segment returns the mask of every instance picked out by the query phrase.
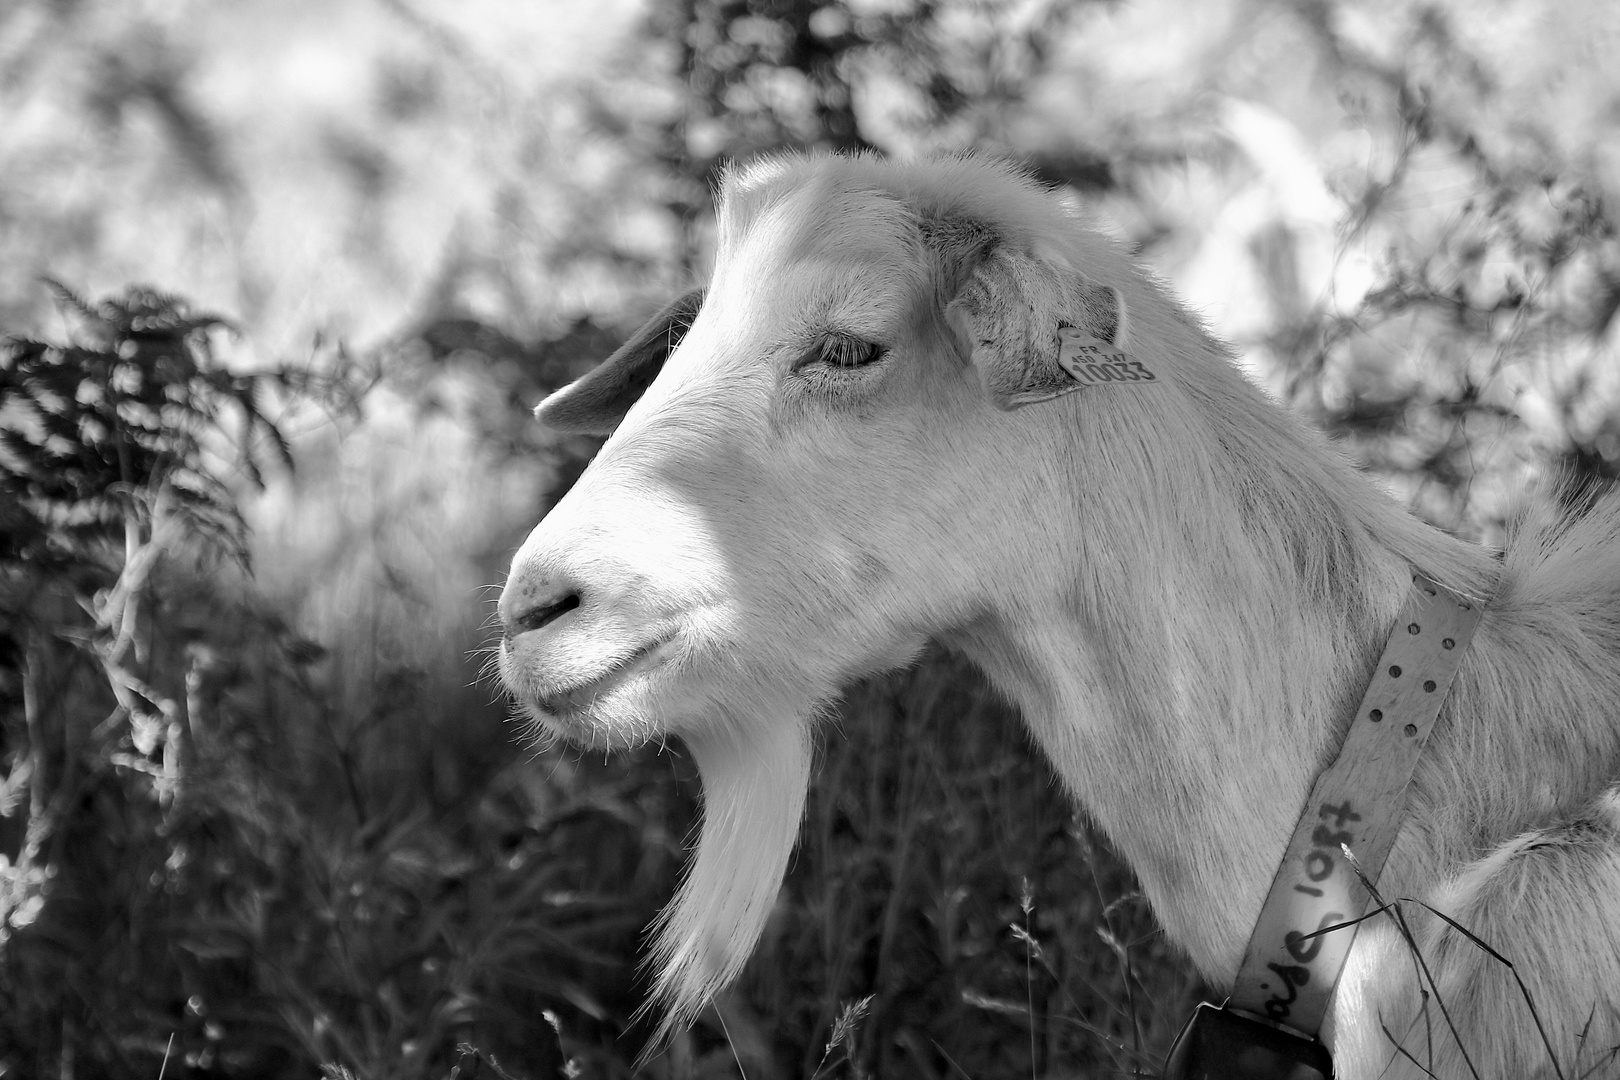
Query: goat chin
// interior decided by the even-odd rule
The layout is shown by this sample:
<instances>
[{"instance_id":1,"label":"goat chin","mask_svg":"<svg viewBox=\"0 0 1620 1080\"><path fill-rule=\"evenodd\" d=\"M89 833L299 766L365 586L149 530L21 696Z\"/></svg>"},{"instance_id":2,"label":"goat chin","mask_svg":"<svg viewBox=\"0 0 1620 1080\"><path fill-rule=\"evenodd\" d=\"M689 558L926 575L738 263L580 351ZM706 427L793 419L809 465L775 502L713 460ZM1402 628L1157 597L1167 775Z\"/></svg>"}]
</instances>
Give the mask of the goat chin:
<instances>
[{"instance_id":1,"label":"goat chin","mask_svg":"<svg viewBox=\"0 0 1620 1080\"><path fill-rule=\"evenodd\" d=\"M771 913L796 840L807 793L813 749L809 722L801 718L771 723L733 724L688 734L683 738L699 769L703 793L703 819L695 856L676 898L660 916L652 957L659 970L654 995L666 1010L650 1048L662 1044L671 1032L690 1023L711 998L740 972L763 931Z\"/></svg>"}]
</instances>

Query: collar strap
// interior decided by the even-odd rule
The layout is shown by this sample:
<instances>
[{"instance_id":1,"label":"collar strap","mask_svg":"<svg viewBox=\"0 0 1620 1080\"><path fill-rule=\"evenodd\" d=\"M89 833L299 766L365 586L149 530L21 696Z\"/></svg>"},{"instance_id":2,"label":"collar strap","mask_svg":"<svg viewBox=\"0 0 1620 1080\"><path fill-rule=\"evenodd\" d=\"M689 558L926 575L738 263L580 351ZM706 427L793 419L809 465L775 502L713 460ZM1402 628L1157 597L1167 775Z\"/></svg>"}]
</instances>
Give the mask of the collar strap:
<instances>
[{"instance_id":1,"label":"collar strap","mask_svg":"<svg viewBox=\"0 0 1620 1080\"><path fill-rule=\"evenodd\" d=\"M1341 848L1348 847L1366 878L1375 884L1403 821L1407 786L1478 624L1482 605L1466 603L1427 578L1414 576L1414 587L1396 622L1337 758L1315 781L1248 944L1229 1004L1314 1037L1318 1032L1356 932L1355 926L1322 932L1360 918L1370 899Z\"/></svg>"}]
</instances>

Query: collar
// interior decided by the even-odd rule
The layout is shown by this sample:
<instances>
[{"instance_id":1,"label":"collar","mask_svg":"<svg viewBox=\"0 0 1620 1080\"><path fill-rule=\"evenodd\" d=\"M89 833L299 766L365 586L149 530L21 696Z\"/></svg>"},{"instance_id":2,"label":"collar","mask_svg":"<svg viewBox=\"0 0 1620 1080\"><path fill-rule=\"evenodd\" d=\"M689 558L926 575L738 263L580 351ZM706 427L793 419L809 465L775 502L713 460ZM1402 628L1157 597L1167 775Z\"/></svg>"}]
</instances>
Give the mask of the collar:
<instances>
[{"instance_id":1,"label":"collar","mask_svg":"<svg viewBox=\"0 0 1620 1080\"><path fill-rule=\"evenodd\" d=\"M1404 818L1406 789L1477 627L1483 605L1467 603L1426 577L1413 576L1414 586L1393 628L1337 758L1316 779L1253 931L1228 1005L1316 1037L1370 896L1356 872L1375 885Z\"/></svg>"}]
</instances>

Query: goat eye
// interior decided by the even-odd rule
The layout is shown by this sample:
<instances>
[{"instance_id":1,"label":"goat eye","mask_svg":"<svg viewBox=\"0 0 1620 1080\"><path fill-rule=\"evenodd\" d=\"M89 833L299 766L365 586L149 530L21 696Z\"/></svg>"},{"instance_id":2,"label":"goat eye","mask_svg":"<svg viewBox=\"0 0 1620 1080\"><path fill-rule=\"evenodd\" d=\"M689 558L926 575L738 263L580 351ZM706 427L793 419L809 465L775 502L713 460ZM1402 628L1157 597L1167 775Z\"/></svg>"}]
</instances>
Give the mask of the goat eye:
<instances>
[{"instance_id":1,"label":"goat eye","mask_svg":"<svg viewBox=\"0 0 1620 1080\"><path fill-rule=\"evenodd\" d=\"M846 334L830 333L821 339L811 359L836 368L851 369L868 365L881 358L885 350L879 345Z\"/></svg>"}]
</instances>

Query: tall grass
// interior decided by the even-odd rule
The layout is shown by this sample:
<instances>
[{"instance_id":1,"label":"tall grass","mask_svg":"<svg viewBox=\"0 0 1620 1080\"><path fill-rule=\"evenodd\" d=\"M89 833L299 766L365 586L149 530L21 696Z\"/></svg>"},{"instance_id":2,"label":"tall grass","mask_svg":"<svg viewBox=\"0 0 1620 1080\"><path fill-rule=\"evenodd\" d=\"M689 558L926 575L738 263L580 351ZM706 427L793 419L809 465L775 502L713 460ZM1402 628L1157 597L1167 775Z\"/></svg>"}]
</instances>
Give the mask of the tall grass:
<instances>
[{"instance_id":1,"label":"tall grass","mask_svg":"<svg viewBox=\"0 0 1620 1080\"><path fill-rule=\"evenodd\" d=\"M1046 765L1032 750L1017 716L962 662L936 651L911 670L868 682L847 694L835 729L827 733L797 862L788 877L781 908L737 997L777 1032L773 1076L813 1075L842 1007L870 997L847 1053L853 1072L869 1076L978 1077L1154 1075L1198 988L1153 923L1128 871L1097 842Z\"/></svg>"}]
</instances>

